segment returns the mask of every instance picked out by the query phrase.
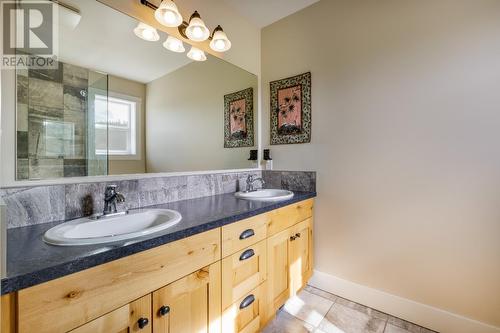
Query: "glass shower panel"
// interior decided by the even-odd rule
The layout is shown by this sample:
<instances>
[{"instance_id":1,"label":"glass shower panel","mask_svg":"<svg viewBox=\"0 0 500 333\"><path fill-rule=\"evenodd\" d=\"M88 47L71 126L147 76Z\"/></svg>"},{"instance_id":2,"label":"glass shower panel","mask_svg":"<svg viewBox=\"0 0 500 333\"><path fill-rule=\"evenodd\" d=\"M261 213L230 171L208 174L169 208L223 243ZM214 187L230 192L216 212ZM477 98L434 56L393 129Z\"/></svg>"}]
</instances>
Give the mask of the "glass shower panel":
<instances>
[{"instance_id":1,"label":"glass shower panel","mask_svg":"<svg viewBox=\"0 0 500 333\"><path fill-rule=\"evenodd\" d=\"M17 95L16 108L16 160L17 180L32 180L107 174L107 151L103 154L96 154L95 145L95 104L94 98L97 93L101 96L107 96L107 76L73 64L59 62L55 69L16 69L16 91ZM106 141L99 144L108 145Z\"/></svg>"},{"instance_id":2,"label":"glass shower panel","mask_svg":"<svg viewBox=\"0 0 500 333\"><path fill-rule=\"evenodd\" d=\"M88 176L107 175L108 173L108 86L108 75L96 72L92 72L90 76L91 80L89 87L89 104L88 121L87 125L89 130L88 143Z\"/></svg>"}]
</instances>

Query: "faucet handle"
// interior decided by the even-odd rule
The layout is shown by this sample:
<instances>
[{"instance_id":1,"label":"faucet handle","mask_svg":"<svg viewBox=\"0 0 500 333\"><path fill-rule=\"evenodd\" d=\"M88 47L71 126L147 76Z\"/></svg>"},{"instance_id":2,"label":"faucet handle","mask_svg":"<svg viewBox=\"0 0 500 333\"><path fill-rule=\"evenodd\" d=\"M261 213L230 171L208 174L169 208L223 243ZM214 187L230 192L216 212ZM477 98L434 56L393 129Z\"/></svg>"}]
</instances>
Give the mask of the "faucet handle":
<instances>
[{"instance_id":1,"label":"faucet handle","mask_svg":"<svg viewBox=\"0 0 500 333\"><path fill-rule=\"evenodd\" d=\"M105 194L105 200L108 200L112 198L117 193L116 191L117 185L107 185L105 189L104 196Z\"/></svg>"}]
</instances>

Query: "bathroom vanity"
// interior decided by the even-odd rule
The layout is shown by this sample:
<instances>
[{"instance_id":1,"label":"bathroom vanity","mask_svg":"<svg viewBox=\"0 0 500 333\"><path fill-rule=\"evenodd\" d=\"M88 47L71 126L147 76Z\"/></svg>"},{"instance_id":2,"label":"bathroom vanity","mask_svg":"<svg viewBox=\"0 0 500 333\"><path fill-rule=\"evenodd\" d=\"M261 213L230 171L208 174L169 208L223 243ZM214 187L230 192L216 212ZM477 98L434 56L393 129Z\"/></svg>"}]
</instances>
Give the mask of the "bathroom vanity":
<instances>
[{"instance_id":1,"label":"bathroom vanity","mask_svg":"<svg viewBox=\"0 0 500 333\"><path fill-rule=\"evenodd\" d=\"M185 218L183 227L159 237L140 240L134 243L109 246L76 255L64 265L48 267L11 281L2 281L10 292L2 296L2 332L46 332L105 333L140 332L258 332L285 302L306 284L312 273L313 200L315 193L296 194L293 199L277 203L257 203L235 199L232 195L201 198L194 202L171 203ZM48 257L47 251L65 251L69 248L40 244L32 249ZM193 215L188 212L195 206L203 211ZM212 217L223 205L225 213Z\"/></svg>"}]
</instances>

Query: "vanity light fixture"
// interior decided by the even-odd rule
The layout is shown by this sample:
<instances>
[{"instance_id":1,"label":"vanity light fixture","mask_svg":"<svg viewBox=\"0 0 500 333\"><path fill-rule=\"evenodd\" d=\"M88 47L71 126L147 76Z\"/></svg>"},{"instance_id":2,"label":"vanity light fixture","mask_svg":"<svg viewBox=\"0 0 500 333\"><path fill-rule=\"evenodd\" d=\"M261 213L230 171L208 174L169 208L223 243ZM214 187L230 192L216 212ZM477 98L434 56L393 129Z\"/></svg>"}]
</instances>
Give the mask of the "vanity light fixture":
<instances>
[{"instance_id":1,"label":"vanity light fixture","mask_svg":"<svg viewBox=\"0 0 500 333\"><path fill-rule=\"evenodd\" d=\"M157 41L161 38L160 37L156 29L144 23L140 22L136 28L134 30L135 35L140 38L147 41Z\"/></svg>"},{"instance_id":2,"label":"vanity light fixture","mask_svg":"<svg viewBox=\"0 0 500 333\"><path fill-rule=\"evenodd\" d=\"M224 52L230 49L231 47L231 43L227 37L226 33L225 33L220 25L218 25L214 30L210 44L211 49L218 52Z\"/></svg>"},{"instance_id":3,"label":"vanity light fixture","mask_svg":"<svg viewBox=\"0 0 500 333\"><path fill-rule=\"evenodd\" d=\"M183 45L182 41L172 36L168 36L166 41L163 44L164 47L169 50L174 52L181 53L185 51L184 45Z\"/></svg>"},{"instance_id":4,"label":"vanity light fixture","mask_svg":"<svg viewBox=\"0 0 500 333\"><path fill-rule=\"evenodd\" d=\"M178 27L183 23L183 19L175 3L171 0L163 0L160 5L155 11L155 17L158 22L165 26L170 27Z\"/></svg>"},{"instance_id":5,"label":"vanity light fixture","mask_svg":"<svg viewBox=\"0 0 500 333\"><path fill-rule=\"evenodd\" d=\"M141 4L156 11L154 15L157 21L166 26L171 27L177 27L181 36L187 39L198 42L202 42L206 40L210 40L210 48L217 52L225 52L231 48L231 43L226 34L220 25L216 27L211 36L210 31L201 18L200 14L196 10L191 16L188 22L182 21L182 17L175 3L171 0L162 0L159 7L147 0L139 0Z\"/></svg>"},{"instance_id":6,"label":"vanity light fixture","mask_svg":"<svg viewBox=\"0 0 500 333\"><path fill-rule=\"evenodd\" d=\"M207 58L204 52L201 50L193 46L192 46L190 50L187 54L187 56L191 59L195 61L203 61L207 60Z\"/></svg>"},{"instance_id":7,"label":"vanity light fixture","mask_svg":"<svg viewBox=\"0 0 500 333\"><path fill-rule=\"evenodd\" d=\"M210 32L201 18L198 12L196 11L190 16L189 24L185 30L185 33L189 39L195 41L199 42L207 40L210 36Z\"/></svg>"}]
</instances>

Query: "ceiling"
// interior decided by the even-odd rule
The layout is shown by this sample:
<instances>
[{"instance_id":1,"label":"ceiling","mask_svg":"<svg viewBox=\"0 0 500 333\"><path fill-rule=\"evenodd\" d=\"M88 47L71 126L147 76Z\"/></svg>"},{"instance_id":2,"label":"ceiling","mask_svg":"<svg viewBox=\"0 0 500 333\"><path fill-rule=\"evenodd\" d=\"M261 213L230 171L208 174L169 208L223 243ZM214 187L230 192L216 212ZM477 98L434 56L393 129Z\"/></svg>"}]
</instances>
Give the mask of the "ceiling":
<instances>
[{"instance_id":1,"label":"ceiling","mask_svg":"<svg viewBox=\"0 0 500 333\"><path fill-rule=\"evenodd\" d=\"M179 54L167 50L161 45L167 35L160 32L161 39L157 42L148 42L135 37L133 30L137 24L136 20L96 1L89 1L65 0L66 3L79 9L82 17L77 27L73 30L59 28L59 57L61 61L136 81L146 83L163 76L191 62L185 53Z\"/></svg>"},{"instance_id":2,"label":"ceiling","mask_svg":"<svg viewBox=\"0 0 500 333\"><path fill-rule=\"evenodd\" d=\"M267 26L277 21L319 1L320 0L222 0L241 15L247 18L251 22L260 28Z\"/></svg>"}]
</instances>

